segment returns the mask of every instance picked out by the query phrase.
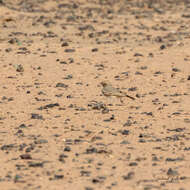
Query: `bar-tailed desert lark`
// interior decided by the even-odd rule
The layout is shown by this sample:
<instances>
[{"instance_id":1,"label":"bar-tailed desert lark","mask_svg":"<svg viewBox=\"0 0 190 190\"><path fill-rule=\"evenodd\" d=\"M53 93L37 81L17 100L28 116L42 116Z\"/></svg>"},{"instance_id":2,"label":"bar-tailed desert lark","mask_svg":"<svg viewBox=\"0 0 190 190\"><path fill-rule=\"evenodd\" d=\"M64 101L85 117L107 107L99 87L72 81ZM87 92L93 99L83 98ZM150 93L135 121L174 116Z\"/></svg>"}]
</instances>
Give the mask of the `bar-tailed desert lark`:
<instances>
[{"instance_id":1,"label":"bar-tailed desert lark","mask_svg":"<svg viewBox=\"0 0 190 190\"><path fill-rule=\"evenodd\" d=\"M115 88L107 81L103 81L100 83L103 87L102 91L103 95L108 96L115 96L120 99L121 103L123 103L123 102L122 98L125 97L127 97L133 100L135 100L135 98L128 95L124 92L120 91L119 89Z\"/></svg>"}]
</instances>

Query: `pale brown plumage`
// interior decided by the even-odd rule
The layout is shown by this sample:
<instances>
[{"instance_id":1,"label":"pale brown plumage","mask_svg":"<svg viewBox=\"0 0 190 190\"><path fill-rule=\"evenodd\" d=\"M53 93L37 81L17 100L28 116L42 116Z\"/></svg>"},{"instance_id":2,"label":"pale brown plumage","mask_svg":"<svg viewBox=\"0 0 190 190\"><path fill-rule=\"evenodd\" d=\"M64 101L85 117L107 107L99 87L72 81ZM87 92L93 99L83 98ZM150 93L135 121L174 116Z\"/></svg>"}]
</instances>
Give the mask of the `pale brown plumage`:
<instances>
[{"instance_id":1,"label":"pale brown plumage","mask_svg":"<svg viewBox=\"0 0 190 190\"><path fill-rule=\"evenodd\" d=\"M121 99L120 100L123 104L122 97L127 97L133 100L135 100L135 98L128 95L124 92L120 91L120 90L115 88L107 81L103 81L100 83L103 87L102 91L103 95L108 96L115 96Z\"/></svg>"}]
</instances>

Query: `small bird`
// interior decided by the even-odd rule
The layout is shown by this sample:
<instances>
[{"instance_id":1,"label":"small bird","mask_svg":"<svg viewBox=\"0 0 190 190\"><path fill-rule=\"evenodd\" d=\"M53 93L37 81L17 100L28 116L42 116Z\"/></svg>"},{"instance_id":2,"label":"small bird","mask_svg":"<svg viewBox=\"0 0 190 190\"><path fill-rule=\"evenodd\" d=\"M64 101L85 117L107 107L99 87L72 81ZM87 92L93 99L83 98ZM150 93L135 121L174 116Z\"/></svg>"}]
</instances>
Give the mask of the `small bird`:
<instances>
[{"instance_id":1,"label":"small bird","mask_svg":"<svg viewBox=\"0 0 190 190\"><path fill-rule=\"evenodd\" d=\"M15 64L14 66L17 72L24 72L24 67L20 64Z\"/></svg>"},{"instance_id":2,"label":"small bird","mask_svg":"<svg viewBox=\"0 0 190 190\"><path fill-rule=\"evenodd\" d=\"M120 98L121 103L123 103L122 98L123 97L127 97L133 100L135 100L135 98L128 95L124 92L120 91L119 89L115 88L107 81L103 81L100 83L103 87L102 91L103 95L108 96L117 96L115 97Z\"/></svg>"}]
</instances>

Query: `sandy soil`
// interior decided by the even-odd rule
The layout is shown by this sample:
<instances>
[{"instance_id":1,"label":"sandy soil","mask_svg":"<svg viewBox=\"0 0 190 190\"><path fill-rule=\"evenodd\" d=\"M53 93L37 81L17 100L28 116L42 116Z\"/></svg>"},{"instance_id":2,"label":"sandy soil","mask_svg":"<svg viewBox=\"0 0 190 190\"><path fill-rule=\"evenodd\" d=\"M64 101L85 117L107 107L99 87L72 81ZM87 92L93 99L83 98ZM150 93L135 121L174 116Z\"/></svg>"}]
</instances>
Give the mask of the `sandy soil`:
<instances>
[{"instance_id":1,"label":"sandy soil","mask_svg":"<svg viewBox=\"0 0 190 190\"><path fill-rule=\"evenodd\" d=\"M61 190L65 189L86 190L186 190L190 190L190 108L189 104L190 80L190 5L187 1L162 1L98 0L78 1L34 0L1 0L0 5L0 131L0 190ZM135 101L125 98L123 104L115 97L106 97L101 93L102 88L100 84L104 80L109 80L114 87L119 88L135 98Z\"/></svg>"}]
</instances>

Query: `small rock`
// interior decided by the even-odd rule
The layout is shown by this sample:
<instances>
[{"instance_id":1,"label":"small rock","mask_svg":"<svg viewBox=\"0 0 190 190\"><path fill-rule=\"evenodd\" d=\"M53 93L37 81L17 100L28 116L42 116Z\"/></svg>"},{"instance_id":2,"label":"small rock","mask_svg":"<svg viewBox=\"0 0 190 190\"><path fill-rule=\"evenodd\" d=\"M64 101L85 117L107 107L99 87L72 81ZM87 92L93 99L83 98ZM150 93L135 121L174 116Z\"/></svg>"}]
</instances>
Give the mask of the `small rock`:
<instances>
[{"instance_id":1,"label":"small rock","mask_svg":"<svg viewBox=\"0 0 190 190\"><path fill-rule=\"evenodd\" d=\"M23 154L19 156L21 157L19 158L27 160L29 159L33 159L32 158L30 154Z\"/></svg>"}]
</instances>

